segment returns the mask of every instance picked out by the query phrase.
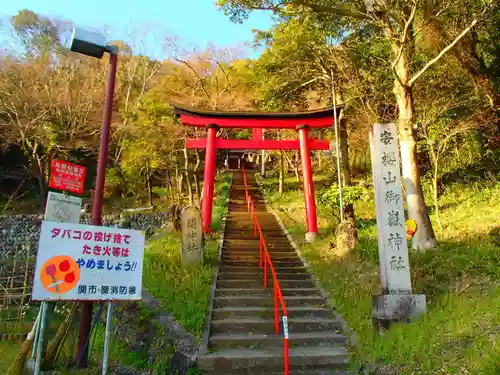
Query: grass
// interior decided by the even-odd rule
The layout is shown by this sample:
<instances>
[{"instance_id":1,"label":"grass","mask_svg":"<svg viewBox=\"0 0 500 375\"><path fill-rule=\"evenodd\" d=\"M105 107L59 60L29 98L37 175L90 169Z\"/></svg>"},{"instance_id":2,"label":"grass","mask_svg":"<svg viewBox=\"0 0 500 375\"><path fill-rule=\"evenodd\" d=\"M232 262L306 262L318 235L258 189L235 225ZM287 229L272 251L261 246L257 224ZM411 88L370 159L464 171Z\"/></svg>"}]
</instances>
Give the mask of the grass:
<instances>
[{"instance_id":1,"label":"grass","mask_svg":"<svg viewBox=\"0 0 500 375\"><path fill-rule=\"evenodd\" d=\"M181 238L180 233L168 233L160 239L152 242L145 251L144 285L166 310L171 312L179 323L190 332L200 337L204 328L205 315L208 307L212 277L212 267L217 258L218 250L218 242L217 231L214 235L206 237L204 261L202 265L189 267L182 264L181 259ZM214 231L220 230L221 220L227 212L227 202L230 184L230 175L224 174L219 177L216 184L216 194L213 215L213 227Z\"/></svg>"},{"instance_id":2,"label":"grass","mask_svg":"<svg viewBox=\"0 0 500 375\"><path fill-rule=\"evenodd\" d=\"M353 367L358 369L364 365L386 366L391 369L393 374L466 374L499 375L500 370L500 250L487 233L500 225L499 205L500 197L500 184L494 178L477 183L455 183L446 189L440 199L442 228L438 228L433 213L431 217L440 243L436 249L425 252L410 252L410 263L414 293L426 294L428 301L428 314L411 324L396 325L383 336L377 336L371 322L371 295L380 293L376 228L374 203L369 190L366 198L355 205L358 222L358 247L347 254L339 254L330 244L335 242L334 229L337 224L326 207L318 206L319 240L311 245L304 244L304 207L301 191L287 191L282 197L277 194L277 179L265 179L264 184L266 195L299 245L322 285L330 294L335 308L342 314L356 334L358 343L353 360ZM325 179L318 178L318 191Z\"/></svg>"},{"instance_id":3,"label":"grass","mask_svg":"<svg viewBox=\"0 0 500 375\"><path fill-rule=\"evenodd\" d=\"M143 281L145 286L167 311L171 311L177 321L189 331L195 334L199 337L203 330L212 279L212 263L216 258L219 243L214 239L207 239L205 247L205 262L200 266L186 267L181 262L181 246L180 233L168 233L165 237L152 243L146 250Z\"/></svg>"},{"instance_id":4,"label":"grass","mask_svg":"<svg viewBox=\"0 0 500 375\"><path fill-rule=\"evenodd\" d=\"M0 341L0 372L5 373L18 353L21 346L21 344L13 344L12 342L8 342Z\"/></svg>"}]
</instances>

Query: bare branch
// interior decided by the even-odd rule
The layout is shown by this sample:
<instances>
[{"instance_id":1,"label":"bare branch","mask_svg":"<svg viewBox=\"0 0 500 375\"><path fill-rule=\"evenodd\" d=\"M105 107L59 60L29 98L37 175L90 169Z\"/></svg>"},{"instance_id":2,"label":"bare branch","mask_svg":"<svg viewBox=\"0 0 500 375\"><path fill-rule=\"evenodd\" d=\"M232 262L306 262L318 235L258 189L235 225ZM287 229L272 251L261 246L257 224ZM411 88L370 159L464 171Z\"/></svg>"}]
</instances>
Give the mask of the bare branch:
<instances>
[{"instance_id":1,"label":"bare branch","mask_svg":"<svg viewBox=\"0 0 500 375\"><path fill-rule=\"evenodd\" d=\"M199 81L203 92L204 92L208 99L211 100L212 98L210 94L207 90L204 84L204 78L200 76L200 75L187 61L176 58L172 58L176 61L180 63L181 63L187 67L195 74Z\"/></svg>"},{"instance_id":2,"label":"bare branch","mask_svg":"<svg viewBox=\"0 0 500 375\"><path fill-rule=\"evenodd\" d=\"M463 30L456 38L439 53L436 57L431 60L411 78L408 83L408 86L412 86L414 82L430 68L434 64L438 61L449 51L473 28L477 23L482 15L484 15L488 7L486 7L470 24L470 25Z\"/></svg>"},{"instance_id":3,"label":"bare branch","mask_svg":"<svg viewBox=\"0 0 500 375\"><path fill-rule=\"evenodd\" d=\"M400 46L399 51L396 57L396 58L392 64L393 71L395 67L399 61L402 55L405 45L407 37L408 32L415 16L416 11L419 0L416 0L412 8L411 12L407 21L406 21L403 34L400 40Z\"/></svg>"}]
</instances>

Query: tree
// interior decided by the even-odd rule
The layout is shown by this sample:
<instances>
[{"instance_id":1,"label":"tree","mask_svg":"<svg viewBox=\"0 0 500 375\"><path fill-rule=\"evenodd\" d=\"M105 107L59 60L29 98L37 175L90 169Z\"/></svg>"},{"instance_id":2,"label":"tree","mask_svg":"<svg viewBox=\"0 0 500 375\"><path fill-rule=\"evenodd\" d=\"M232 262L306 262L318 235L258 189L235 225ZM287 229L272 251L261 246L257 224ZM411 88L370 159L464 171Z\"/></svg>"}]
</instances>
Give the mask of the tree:
<instances>
[{"instance_id":1,"label":"tree","mask_svg":"<svg viewBox=\"0 0 500 375\"><path fill-rule=\"evenodd\" d=\"M17 15L11 17L11 24L26 52L40 54L48 52L59 46L59 29L52 20L41 16L27 9L24 9L19 11Z\"/></svg>"},{"instance_id":2,"label":"tree","mask_svg":"<svg viewBox=\"0 0 500 375\"><path fill-rule=\"evenodd\" d=\"M0 141L4 147L13 144L18 144L27 157L38 180L41 196L45 194L51 159L57 156L69 156L75 150L92 153L95 148L99 122L102 112L102 91L104 87L104 71L99 62L93 66L77 67L70 61L61 60L56 66L45 57L37 57L22 63L11 60L5 61L0 70L0 119L3 130Z\"/></svg>"},{"instance_id":3,"label":"tree","mask_svg":"<svg viewBox=\"0 0 500 375\"><path fill-rule=\"evenodd\" d=\"M419 249L431 248L435 246L435 236L424 200L417 159L415 128L415 105L413 95L413 86L424 74L462 39L490 10L491 1L476 14L464 29L454 35L452 41L431 59L424 64L415 60L415 18L422 13L424 1L416 0L405 2L376 0L352 1L288 0L219 0L218 5L222 7L232 20L240 22L247 17L250 10L269 10L281 16L296 17L311 13L324 23L330 23L337 31L339 36L348 34L354 29L368 26L376 28L378 37L383 37L391 49L391 69L394 75L393 91L398 109L397 123L398 127L404 178L409 216L416 221L419 228L412 242L414 248ZM445 2L440 8L433 9L434 17L439 17L449 3Z\"/></svg>"}]
</instances>

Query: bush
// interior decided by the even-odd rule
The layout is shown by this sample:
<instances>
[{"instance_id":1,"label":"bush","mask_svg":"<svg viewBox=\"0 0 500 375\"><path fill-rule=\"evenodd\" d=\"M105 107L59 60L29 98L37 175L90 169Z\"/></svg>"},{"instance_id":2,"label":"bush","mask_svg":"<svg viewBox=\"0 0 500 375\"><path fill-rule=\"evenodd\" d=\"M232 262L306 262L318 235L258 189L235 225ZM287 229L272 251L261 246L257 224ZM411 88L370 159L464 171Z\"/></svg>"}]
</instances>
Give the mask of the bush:
<instances>
[{"instance_id":1,"label":"bush","mask_svg":"<svg viewBox=\"0 0 500 375\"><path fill-rule=\"evenodd\" d=\"M338 213L340 209L339 188L337 184L332 184L330 187L322 191L319 195L319 202L327 207L331 208L334 213ZM361 199L367 192L365 188L361 186L347 186L342 188L342 197L344 209L347 205L352 204ZM337 215L338 218L341 215Z\"/></svg>"}]
</instances>

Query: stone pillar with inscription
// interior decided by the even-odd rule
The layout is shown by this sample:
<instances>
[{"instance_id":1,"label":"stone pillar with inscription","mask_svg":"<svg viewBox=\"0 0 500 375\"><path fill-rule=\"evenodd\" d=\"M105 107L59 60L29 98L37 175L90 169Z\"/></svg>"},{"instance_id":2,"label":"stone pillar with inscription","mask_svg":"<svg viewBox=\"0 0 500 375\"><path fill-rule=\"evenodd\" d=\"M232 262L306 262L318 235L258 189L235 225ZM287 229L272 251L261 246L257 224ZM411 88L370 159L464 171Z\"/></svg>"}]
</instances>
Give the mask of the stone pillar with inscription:
<instances>
[{"instance_id":1,"label":"stone pillar with inscription","mask_svg":"<svg viewBox=\"0 0 500 375\"><path fill-rule=\"evenodd\" d=\"M183 264L192 265L198 265L202 263L204 250L204 243L202 221L200 212L195 206L186 206L181 213L181 226L182 244L181 257Z\"/></svg>"},{"instance_id":2,"label":"stone pillar with inscription","mask_svg":"<svg viewBox=\"0 0 500 375\"><path fill-rule=\"evenodd\" d=\"M426 312L426 300L425 295L412 295L408 246L405 227L405 213L403 203L401 171L397 137L396 124L375 124L370 134L370 143L376 206L377 229L382 295L373 297L373 318L377 328L386 328L393 322L409 321L412 317L416 317Z\"/></svg>"}]
</instances>

